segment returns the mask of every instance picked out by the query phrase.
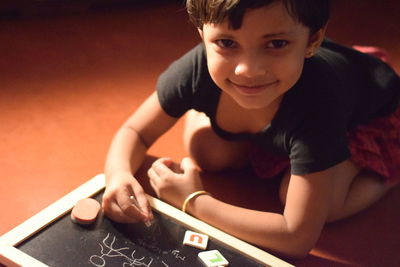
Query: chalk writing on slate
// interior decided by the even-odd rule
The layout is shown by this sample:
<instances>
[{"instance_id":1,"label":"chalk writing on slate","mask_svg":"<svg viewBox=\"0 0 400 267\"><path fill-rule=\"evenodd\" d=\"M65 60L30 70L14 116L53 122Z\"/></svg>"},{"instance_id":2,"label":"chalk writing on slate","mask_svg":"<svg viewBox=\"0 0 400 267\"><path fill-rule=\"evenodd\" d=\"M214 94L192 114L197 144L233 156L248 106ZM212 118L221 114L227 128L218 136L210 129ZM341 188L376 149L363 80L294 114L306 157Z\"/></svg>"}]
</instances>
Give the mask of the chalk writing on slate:
<instances>
[{"instance_id":1,"label":"chalk writing on slate","mask_svg":"<svg viewBox=\"0 0 400 267\"><path fill-rule=\"evenodd\" d=\"M89 260L92 265L99 267L106 266L107 258L112 258L121 257L125 261L122 265L135 266L151 266L154 259L152 258L146 259L146 257L135 257L136 250L134 250L129 254L130 247L125 247L119 248L113 247L116 240L115 236L113 237L109 244L107 244L107 240L109 239L110 235L109 233L100 245L101 249L100 255L92 255ZM165 266L169 266L167 264L162 261ZM145 262L148 261L148 263Z\"/></svg>"},{"instance_id":2,"label":"chalk writing on slate","mask_svg":"<svg viewBox=\"0 0 400 267\"><path fill-rule=\"evenodd\" d=\"M50 266L86 266L90 267L117 266L125 267L132 266L155 267L203 266L198 257L198 253L203 250L183 245L184 234L187 229L173 220L154 210L155 221L150 228L141 223L135 224L122 224L114 222L105 217L100 216L95 224L88 226L83 226L73 223L68 213L19 245L18 249ZM263 266L255 261L216 242L210 237L207 250L219 250L230 263L230 266ZM101 201L101 193L95 198Z\"/></svg>"}]
</instances>

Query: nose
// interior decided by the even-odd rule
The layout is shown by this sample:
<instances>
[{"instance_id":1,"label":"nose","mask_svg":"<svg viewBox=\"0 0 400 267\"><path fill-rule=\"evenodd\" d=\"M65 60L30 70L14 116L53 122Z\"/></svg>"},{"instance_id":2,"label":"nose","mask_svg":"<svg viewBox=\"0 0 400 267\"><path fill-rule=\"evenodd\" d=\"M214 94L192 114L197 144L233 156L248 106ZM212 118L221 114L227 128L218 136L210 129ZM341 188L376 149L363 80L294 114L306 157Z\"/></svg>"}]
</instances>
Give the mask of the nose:
<instances>
[{"instance_id":1,"label":"nose","mask_svg":"<svg viewBox=\"0 0 400 267\"><path fill-rule=\"evenodd\" d=\"M235 75L247 77L249 78L254 77L265 75L267 71L266 70L266 65L263 59L256 55L244 55L239 58L239 59L236 65L235 70Z\"/></svg>"}]
</instances>

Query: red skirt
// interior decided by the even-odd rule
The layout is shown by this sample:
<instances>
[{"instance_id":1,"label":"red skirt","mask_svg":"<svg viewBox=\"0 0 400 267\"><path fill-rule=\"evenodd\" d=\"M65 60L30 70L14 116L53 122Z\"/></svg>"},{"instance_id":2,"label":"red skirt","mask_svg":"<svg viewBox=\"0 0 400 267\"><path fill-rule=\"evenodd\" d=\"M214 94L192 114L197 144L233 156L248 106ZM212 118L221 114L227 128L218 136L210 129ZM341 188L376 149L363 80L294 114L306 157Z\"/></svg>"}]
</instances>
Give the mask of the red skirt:
<instances>
[{"instance_id":1,"label":"red skirt","mask_svg":"<svg viewBox=\"0 0 400 267\"><path fill-rule=\"evenodd\" d=\"M365 169L376 173L382 177L387 184L395 184L400 182L400 107L395 112L385 117L377 118L364 125L360 125L348 132L348 145L351 155L350 160L363 169ZM273 155L257 147L253 147L251 154L251 162L254 170L257 175L263 178L272 178L280 175L290 167L290 162L288 157L279 156ZM375 52L379 49L374 48L374 54L369 51L363 51L363 47L356 47L356 49L381 57ZM385 57L382 56L382 60L387 61L387 57L386 53L382 52Z\"/></svg>"},{"instance_id":2,"label":"red skirt","mask_svg":"<svg viewBox=\"0 0 400 267\"><path fill-rule=\"evenodd\" d=\"M349 146L348 144L351 155L350 160L362 168L372 171L382 176L387 184L395 184L400 182L400 107L394 113L386 117L378 118L374 119L369 123L365 125L360 125L348 133Z\"/></svg>"}]
</instances>

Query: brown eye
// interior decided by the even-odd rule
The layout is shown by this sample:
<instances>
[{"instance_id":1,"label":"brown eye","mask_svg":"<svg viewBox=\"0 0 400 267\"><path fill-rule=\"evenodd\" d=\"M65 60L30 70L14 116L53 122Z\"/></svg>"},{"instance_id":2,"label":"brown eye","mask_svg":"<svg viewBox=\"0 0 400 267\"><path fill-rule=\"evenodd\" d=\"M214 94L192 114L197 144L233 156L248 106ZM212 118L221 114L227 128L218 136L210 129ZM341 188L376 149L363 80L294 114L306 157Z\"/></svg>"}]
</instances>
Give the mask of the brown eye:
<instances>
[{"instance_id":1,"label":"brown eye","mask_svg":"<svg viewBox=\"0 0 400 267\"><path fill-rule=\"evenodd\" d=\"M235 42L233 40L227 39L219 39L221 40L217 40L216 43L219 47L224 48L231 48L235 47Z\"/></svg>"},{"instance_id":2,"label":"brown eye","mask_svg":"<svg viewBox=\"0 0 400 267\"><path fill-rule=\"evenodd\" d=\"M285 40L273 40L269 42L267 46L268 48L272 48L277 49L283 48L287 46L289 42Z\"/></svg>"}]
</instances>

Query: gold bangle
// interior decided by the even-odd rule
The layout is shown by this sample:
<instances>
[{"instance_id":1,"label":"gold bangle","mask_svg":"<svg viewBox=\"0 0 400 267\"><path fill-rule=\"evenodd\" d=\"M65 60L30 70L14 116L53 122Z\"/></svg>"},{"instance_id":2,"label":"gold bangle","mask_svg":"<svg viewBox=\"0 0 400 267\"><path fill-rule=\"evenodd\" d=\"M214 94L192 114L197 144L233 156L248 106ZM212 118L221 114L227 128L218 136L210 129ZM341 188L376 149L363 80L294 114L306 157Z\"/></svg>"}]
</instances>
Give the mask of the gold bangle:
<instances>
[{"instance_id":1,"label":"gold bangle","mask_svg":"<svg viewBox=\"0 0 400 267\"><path fill-rule=\"evenodd\" d=\"M209 195L211 194L206 191L202 190L194 192L189 195L188 196L184 201L182 207L182 211L185 212L186 212L187 205L189 204L190 200L191 200L196 197L202 195Z\"/></svg>"}]
</instances>

